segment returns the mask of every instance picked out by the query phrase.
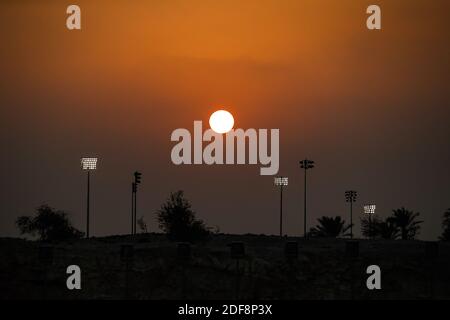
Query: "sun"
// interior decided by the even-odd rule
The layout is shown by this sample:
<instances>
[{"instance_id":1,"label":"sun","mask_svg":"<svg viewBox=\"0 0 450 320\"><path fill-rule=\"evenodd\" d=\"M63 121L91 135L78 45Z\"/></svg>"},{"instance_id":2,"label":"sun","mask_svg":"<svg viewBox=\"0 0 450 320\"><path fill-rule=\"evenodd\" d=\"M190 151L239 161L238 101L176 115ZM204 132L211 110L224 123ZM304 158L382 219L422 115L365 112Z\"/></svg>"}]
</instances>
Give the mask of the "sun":
<instances>
[{"instance_id":1,"label":"sun","mask_svg":"<svg viewBox=\"0 0 450 320\"><path fill-rule=\"evenodd\" d=\"M218 110L211 114L209 121L209 122L211 129L217 133L221 134L229 132L233 127L234 125L234 119L231 113L225 110Z\"/></svg>"}]
</instances>

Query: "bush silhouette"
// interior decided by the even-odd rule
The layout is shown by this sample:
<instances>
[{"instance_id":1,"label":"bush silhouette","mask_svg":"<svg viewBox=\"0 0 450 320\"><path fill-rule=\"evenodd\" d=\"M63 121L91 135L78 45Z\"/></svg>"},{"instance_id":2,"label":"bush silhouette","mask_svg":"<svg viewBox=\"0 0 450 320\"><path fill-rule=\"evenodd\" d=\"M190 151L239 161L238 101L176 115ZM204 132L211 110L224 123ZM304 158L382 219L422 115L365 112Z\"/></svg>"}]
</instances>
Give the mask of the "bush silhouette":
<instances>
[{"instance_id":1,"label":"bush silhouette","mask_svg":"<svg viewBox=\"0 0 450 320\"><path fill-rule=\"evenodd\" d=\"M16 225L22 234L38 235L40 241L59 241L77 239L83 237L84 233L78 230L72 226L65 212L52 208L44 204L37 208L35 216L22 216L16 219Z\"/></svg>"},{"instance_id":2,"label":"bush silhouette","mask_svg":"<svg viewBox=\"0 0 450 320\"><path fill-rule=\"evenodd\" d=\"M182 190L171 193L167 200L156 213L160 229L164 231L170 240L179 241L187 241L191 242L200 241L205 241L209 237L211 233L202 220L196 219L195 213L191 208L191 203L185 198Z\"/></svg>"},{"instance_id":3,"label":"bush silhouette","mask_svg":"<svg viewBox=\"0 0 450 320\"><path fill-rule=\"evenodd\" d=\"M350 229L350 225L345 226L345 221L340 216L332 217L328 217L324 216L318 219L319 224L315 227L310 229L309 235L312 237L324 237L335 238L341 236L350 236L350 233L346 233Z\"/></svg>"}]
</instances>

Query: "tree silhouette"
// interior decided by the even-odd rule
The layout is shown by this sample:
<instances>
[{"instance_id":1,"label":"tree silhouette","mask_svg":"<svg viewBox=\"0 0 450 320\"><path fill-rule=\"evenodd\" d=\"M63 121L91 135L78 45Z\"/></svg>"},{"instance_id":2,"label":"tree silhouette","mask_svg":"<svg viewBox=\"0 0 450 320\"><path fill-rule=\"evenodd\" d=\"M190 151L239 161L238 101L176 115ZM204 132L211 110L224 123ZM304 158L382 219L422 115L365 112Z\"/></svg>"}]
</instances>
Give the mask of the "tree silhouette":
<instances>
[{"instance_id":1,"label":"tree silhouette","mask_svg":"<svg viewBox=\"0 0 450 320\"><path fill-rule=\"evenodd\" d=\"M443 228L443 232L441 236L440 235L440 240L445 241L450 241L450 208L444 213L443 218L442 226Z\"/></svg>"},{"instance_id":2,"label":"tree silhouette","mask_svg":"<svg viewBox=\"0 0 450 320\"><path fill-rule=\"evenodd\" d=\"M399 235L399 229L396 224L394 220L390 217L389 217L375 226L375 232L380 238L390 240L394 240L398 239Z\"/></svg>"},{"instance_id":3,"label":"tree silhouette","mask_svg":"<svg viewBox=\"0 0 450 320\"><path fill-rule=\"evenodd\" d=\"M374 215L374 217L373 215L369 221L369 218L365 216L360 219L361 223L361 232L364 237L370 238L374 238L378 237L377 230L376 226L380 224L382 221L378 216Z\"/></svg>"},{"instance_id":4,"label":"tree silhouette","mask_svg":"<svg viewBox=\"0 0 450 320\"><path fill-rule=\"evenodd\" d=\"M383 220L377 216L373 216L370 222L367 216L361 219L361 229L363 236L371 238L376 238L389 239L393 240L398 238L399 234L399 229L391 217L387 218Z\"/></svg>"},{"instance_id":5,"label":"tree silhouette","mask_svg":"<svg viewBox=\"0 0 450 320\"><path fill-rule=\"evenodd\" d=\"M339 216L333 217L329 217L323 216L318 219L319 224L315 227L310 229L309 235L312 237L324 237L335 238L341 236L350 236L350 233L345 233L350 229L350 225L345 226L345 221Z\"/></svg>"},{"instance_id":6,"label":"tree silhouette","mask_svg":"<svg viewBox=\"0 0 450 320\"><path fill-rule=\"evenodd\" d=\"M411 240L415 238L415 236L419 234L421 226L419 225L424 222L415 220L421 213L415 213L406 209L403 206L402 208L394 210L392 216L389 218L391 222L395 224L395 226L399 228L402 241L403 240Z\"/></svg>"},{"instance_id":7,"label":"tree silhouette","mask_svg":"<svg viewBox=\"0 0 450 320\"><path fill-rule=\"evenodd\" d=\"M176 192L172 192L167 200L156 213L160 229L164 231L168 235L169 239L179 241L204 241L210 236L210 232L202 220L196 219L195 213L191 208L191 203L185 198L182 190Z\"/></svg>"},{"instance_id":8,"label":"tree silhouette","mask_svg":"<svg viewBox=\"0 0 450 320\"><path fill-rule=\"evenodd\" d=\"M45 204L36 209L36 214L34 217L30 216L22 216L16 219L16 225L22 234L29 234L34 236L38 234L40 241L58 241L76 239L83 237L84 233L74 228L68 218L67 214L63 211L57 210Z\"/></svg>"}]
</instances>

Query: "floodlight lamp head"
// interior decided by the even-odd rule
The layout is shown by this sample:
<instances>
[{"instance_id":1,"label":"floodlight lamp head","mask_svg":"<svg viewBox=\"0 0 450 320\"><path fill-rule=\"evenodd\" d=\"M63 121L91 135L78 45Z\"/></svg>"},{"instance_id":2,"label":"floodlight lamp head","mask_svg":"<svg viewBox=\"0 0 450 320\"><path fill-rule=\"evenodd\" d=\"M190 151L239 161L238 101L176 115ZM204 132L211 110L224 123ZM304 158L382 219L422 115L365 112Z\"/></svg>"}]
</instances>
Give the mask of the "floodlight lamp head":
<instances>
[{"instance_id":1,"label":"floodlight lamp head","mask_svg":"<svg viewBox=\"0 0 450 320\"><path fill-rule=\"evenodd\" d=\"M367 214L374 214L376 209L376 205L375 204L371 204L369 205L365 205L364 208L364 213Z\"/></svg>"},{"instance_id":2,"label":"floodlight lamp head","mask_svg":"<svg viewBox=\"0 0 450 320\"><path fill-rule=\"evenodd\" d=\"M274 180L274 184L277 186L287 186L288 184L288 177L275 177Z\"/></svg>"},{"instance_id":3,"label":"floodlight lamp head","mask_svg":"<svg viewBox=\"0 0 450 320\"><path fill-rule=\"evenodd\" d=\"M356 191L350 190L349 191L345 191L345 194L346 202L354 202L356 201L357 193Z\"/></svg>"},{"instance_id":4,"label":"floodlight lamp head","mask_svg":"<svg viewBox=\"0 0 450 320\"><path fill-rule=\"evenodd\" d=\"M81 159L81 165L83 170L96 170L97 166L97 158L87 158L87 157Z\"/></svg>"},{"instance_id":5,"label":"floodlight lamp head","mask_svg":"<svg viewBox=\"0 0 450 320\"><path fill-rule=\"evenodd\" d=\"M141 179L142 173L141 173L137 171L135 173L134 171L135 183L135 184L139 184L141 183Z\"/></svg>"},{"instance_id":6,"label":"floodlight lamp head","mask_svg":"<svg viewBox=\"0 0 450 320\"><path fill-rule=\"evenodd\" d=\"M300 164L301 168L306 169L304 170L314 168L314 161L306 159L305 159L301 161L300 160Z\"/></svg>"}]
</instances>

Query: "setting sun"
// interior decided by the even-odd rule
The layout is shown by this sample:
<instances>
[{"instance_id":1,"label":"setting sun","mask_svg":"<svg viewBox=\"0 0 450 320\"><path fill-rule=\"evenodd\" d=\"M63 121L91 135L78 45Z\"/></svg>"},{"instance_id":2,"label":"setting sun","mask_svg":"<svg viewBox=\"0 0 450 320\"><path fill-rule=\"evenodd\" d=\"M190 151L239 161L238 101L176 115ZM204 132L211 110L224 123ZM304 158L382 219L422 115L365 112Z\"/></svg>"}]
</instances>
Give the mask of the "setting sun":
<instances>
[{"instance_id":1,"label":"setting sun","mask_svg":"<svg viewBox=\"0 0 450 320\"><path fill-rule=\"evenodd\" d=\"M217 133L226 133L232 129L234 125L234 119L231 113L227 111L223 110L218 110L213 113L210 117L209 122L211 129Z\"/></svg>"}]
</instances>

